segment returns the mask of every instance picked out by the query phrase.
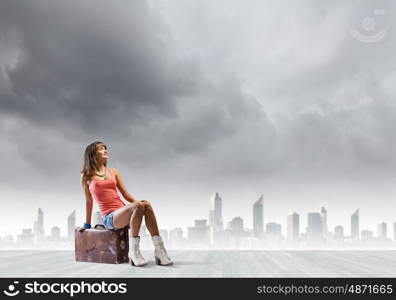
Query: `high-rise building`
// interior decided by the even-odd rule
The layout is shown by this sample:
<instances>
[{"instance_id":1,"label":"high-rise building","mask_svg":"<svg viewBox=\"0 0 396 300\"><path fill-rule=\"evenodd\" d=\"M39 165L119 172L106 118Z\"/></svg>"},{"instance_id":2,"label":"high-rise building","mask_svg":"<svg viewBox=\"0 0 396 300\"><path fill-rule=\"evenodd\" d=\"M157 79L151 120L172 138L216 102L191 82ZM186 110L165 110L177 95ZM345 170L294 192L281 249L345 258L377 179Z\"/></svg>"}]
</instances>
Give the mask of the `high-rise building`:
<instances>
[{"instance_id":1,"label":"high-rise building","mask_svg":"<svg viewBox=\"0 0 396 300\"><path fill-rule=\"evenodd\" d=\"M373 232L369 230L362 230L361 233L361 241L363 245L368 245L374 241Z\"/></svg>"},{"instance_id":2,"label":"high-rise building","mask_svg":"<svg viewBox=\"0 0 396 300\"><path fill-rule=\"evenodd\" d=\"M215 231L224 229L223 228L222 211L222 199L217 192L215 193L214 193L210 199L209 223L209 226L214 227Z\"/></svg>"},{"instance_id":3,"label":"high-rise building","mask_svg":"<svg viewBox=\"0 0 396 300\"><path fill-rule=\"evenodd\" d=\"M69 241L73 241L74 239L74 231L76 227L76 212L74 209L73 212L68 216L67 221L68 235L68 239Z\"/></svg>"},{"instance_id":4,"label":"high-rise building","mask_svg":"<svg viewBox=\"0 0 396 300\"><path fill-rule=\"evenodd\" d=\"M39 208L38 211L37 215L37 219L34 223L33 230L34 238L38 241L42 239L43 239L45 233L44 232L44 216L43 212L41 208Z\"/></svg>"},{"instance_id":5,"label":"high-rise building","mask_svg":"<svg viewBox=\"0 0 396 300\"><path fill-rule=\"evenodd\" d=\"M262 237L264 229L263 216L263 195L261 195L259 199L253 204L253 233L255 237L260 238Z\"/></svg>"},{"instance_id":6,"label":"high-rise building","mask_svg":"<svg viewBox=\"0 0 396 300\"><path fill-rule=\"evenodd\" d=\"M313 241L314 243L321 242L323 239L323 227L321 215L317 212L310 212L312 213L308 213L308 220L307 237L308 241L312 243Z\"/></svg>"},{"instance_id":7,"label":"high-rise building","mask_svg":"<svg viewBox=\"0 0 396 300\"><path fill-rule=\"evenodd\" d=\"M177 227L171 230L170 231L169 236L170 240L183 240L183 229L179 227Z\"/></svg>"},{"instance_id":8,"label":"high-rise building","mask_svg":"<svg viewBox=\"0 0 396 300\"><path fill-rule=\"evenodd\" d=\"M179 248L183 246L184 246L184 241L183 232L182 228L178 227L171 230L170 229L169 238L169 243L171 247L175 248Z\"/></svg>"},{"instance_id":9,"label":"high-rise building","mask_svg":"<svg viewBox=\"0 0 396 300\"><path fill-rule=\"evenodd\" d=\"M295 241L299 240L300 229L299 228L299 213L298 215L295 211L293 214L288 215L287 220L287 239L290 241Z\"/></svg>"},{"instance_id":10,"label":"high-rise building","mask_svg":"<svg viewBox=\"0 0 396 300\"><path fill-rule=\"evenodd\" d=\"M55 226L56 227L52 227L51 232L51 237L50 237L52 241L59 241L61 237L60 234L60 228Z\"/></svg>"},{"instance_id":11,"label":"high-rise building","mask_svg":"<svg viewBox=\"0 0 396 300\"><path fill-rule=\"evenodd\" d=\"M173 228L170 232L169 230L169 239L181 239L181 241L184 237L183 236L183 229L180 227L175 227L177 228Z\"/></svg>"},{"instance_id":12,"label":"high-rise building","mask_svg":"<svg viewBox=\"0 0 396 300\"><path fill-rule=\"evenodd\" d=\"M242 237L244 232L244 228L243 219L240 217L234 217L229 223L229 227L231 234L237 237Z\"/></svg>"},{"instance_id":13,"label":"high-rise building","mask_svg":"<svg viewBox=\"0 0 396 300\"><path fill-rule=\"evenodd\" d=\"M281 224L279 224L272 222L270 222L266 224L266 231L267 235L272 236L281 236Z\"/></svg>"},{"instance_id":14,"label":"high-rise building","mask_svg":"<svg viewBox=\"0 0 396 300\"><path fill-rule=\"evenodd\" d=\"M201 220L195 220L195 226L193 227L188 227L188 241L194 243L204 244L208 244L209 242L209 225L208 227L206 218Z\"/></svg>"},{"instance_id":15,"label":"high-rise building","mask_svg":"<svg viewBox=\"0 0 396 300\"><path fill-rule=\"evenodd\" d=\"M32 229L22 229L22 234L18 235L17 238L17 243L21 244L25 246L33 246L34 242L34 235Z\"/></svg>"},{"instance_id":16,"label":"high-rise building","mask_svg":"<svg viewBox=\"0 0 396 300\"><path fill-rule=\"evenodd\" d=\"M382 223L378 224L377 229L378 238L382 240L386 240L387 236L387 224L384 222L380 222Z\"/></svg>"},{"instance_id":17,"label":"high-rise building","mask_svg":"<svg viewBox=\"0 0 396 300\"><path fill-rule=\"evenodd\" d=\"M359 209L357 209L351 216L351 237L352 241L356 241L360 239L359 234Z\"/></svg>"},{"instance_id":18,"label":"high-rise building","mask_svg":"<svg viewBox=\"0 0 396 300\"><path fill-rule=\"evenodd\" d=\"M334 238L338 243L339 244L345 243L344 242L344 230L343 226L339 225L337 225L334 230Z\"/></svg>"},{"instance_id":19,"label":"high-rise building","mask_svg":"<svg viewBox=\"0 0 396 300\"><path fill-rule=\"evenodd\" d=\"M209 222L209 235L210 243L213 245L217 245L221 243L223 239L223 234L224 228L223 230L222 208L222 199L217 192L215 193L214 193L210 199Z\"/></svg>"},{"instance_id":20,"label":"high-rise building","mask_svg":"<svg viewBox=\"0 0 396 300\"><path fill-rule=\"evenodd\" d=\"M323 236L326 237L328 232L327 221L327 211L322 205L321 210L321 218L322 222Z\"/></svg>"}]
</instances>

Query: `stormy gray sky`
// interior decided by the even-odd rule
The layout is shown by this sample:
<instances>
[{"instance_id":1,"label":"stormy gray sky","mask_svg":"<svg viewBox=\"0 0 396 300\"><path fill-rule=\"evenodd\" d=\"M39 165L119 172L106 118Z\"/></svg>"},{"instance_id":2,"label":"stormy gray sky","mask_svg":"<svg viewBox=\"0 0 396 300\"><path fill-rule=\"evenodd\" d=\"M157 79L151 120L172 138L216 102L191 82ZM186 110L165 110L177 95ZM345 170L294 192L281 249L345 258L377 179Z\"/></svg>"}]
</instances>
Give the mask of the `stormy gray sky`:
<instances>
[{"instance_id":1,"label":"stormy gray sky","mask_svg":"<svg viewBox=\"0 0 396 300\"><path fill-rule=\"evenodd\" d=\"M2 171L0 175L0 200L3 208L0 236L31 227L38 207L44 209L46 230L57 224L65 235L67 215L76 208L78 225L85 220L85 201L78 181L84 148L96 139L107 143L110 155L109 166L118 168L130 193L138 199L147 199L153 203L160 227L165 229L192 226L195 219L208 219L209 196L218 191L223 199L223 214L225 223L240 215L248 228L252 228L252 204L264 193L264 221L281 223L285 234L286 215L295 211L301 214L301 230L305 230L307 212L319 211L321 206L327 207L329 229L341 223L349 233L351 213L360 207L362 229L376 230L376 223L396 221L395 153L396 139L396 115L395 4L391 1L246 1L49 1L35 0L27 2L6 0L0 2L0 150ZM385 29L386 35L375 42L368 43L352 37L352 29L365 37L374 36Z\"/></svg>"}]
</instances>

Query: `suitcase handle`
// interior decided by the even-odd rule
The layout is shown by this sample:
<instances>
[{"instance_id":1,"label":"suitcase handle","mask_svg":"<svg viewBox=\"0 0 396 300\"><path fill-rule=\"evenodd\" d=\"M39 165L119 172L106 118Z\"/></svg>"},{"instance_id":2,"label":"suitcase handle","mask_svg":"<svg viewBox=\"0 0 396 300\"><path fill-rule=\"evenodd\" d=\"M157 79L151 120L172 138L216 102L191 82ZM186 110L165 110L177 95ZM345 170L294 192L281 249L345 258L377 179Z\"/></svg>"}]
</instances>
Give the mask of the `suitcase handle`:
<instances>
[{"instance_id":1,"label":"suitcase handle","mask_svg":"<svg viewBox=\"0 0 396 300\"><path fill-rule=\"evenodd\" d=\"M105 226L102 224L97 224L94 226L94 230L95 229L99 226L104 228L105 230Z\"/></svg>"}]
</instances>

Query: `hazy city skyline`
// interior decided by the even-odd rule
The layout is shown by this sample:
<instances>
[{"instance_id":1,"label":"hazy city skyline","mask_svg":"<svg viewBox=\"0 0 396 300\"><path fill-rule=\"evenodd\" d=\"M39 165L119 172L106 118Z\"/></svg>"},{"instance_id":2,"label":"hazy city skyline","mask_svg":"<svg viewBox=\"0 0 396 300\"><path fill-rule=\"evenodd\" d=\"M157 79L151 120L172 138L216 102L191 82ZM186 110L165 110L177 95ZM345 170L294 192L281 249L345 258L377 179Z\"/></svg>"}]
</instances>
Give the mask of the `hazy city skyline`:
<instances>
[{"instance_id":1,"label":"hazy city skyline","mask_svg":"<svg viewBox=\"0 0 396 300\"><path fill-rule=\"evenodd\" d=\"M351 229L348 234L343 224L338 224L332 231L328 226L327 209L322 206L319 212L308 212L307 217L307 225L304 229L301 225L302 216L297 212L293 212L287 216L287 227L283 228L282 224L275 222L265 222L262 213L264 209L264 200L262 195L251 204L253 218L253 222L250 227L240 216L236 216L229 220L222 220L223 200L220 193L216 192L209 198L208 213L208 219L194 219L194 225L186 228L161 228L160 233L171 246L186 248L200 246L207 246L215 249L240 247L240 239L253 238L250 248L271 247L277 246L298 249L302 247L328 247L332 248L353 246L363 248L368 246L375 247L391 247L390 241L396 248L396 220L390 224L389 228L393 227L392 237L387 223L382 221L377 224L377 231L368 230L360 221L358 208L350 215ZM74 232L76 225L76 209L68 215L66 236L61 234L60 226L54 226L49 230L45 230L45 212L42 208L38 208L37 219L32 222L33 228L23 228L16 238L9 235L0 238L0 248L16 246L34 247L44 243L53 242L55 246L63 241L64 246L73 247L74 239ZM101 223L101 216L99 211L95 211L91 221L92 227ZM140 234L144 236L149 236L147 230L143 222Z\"/></svg>"}]
</instances>

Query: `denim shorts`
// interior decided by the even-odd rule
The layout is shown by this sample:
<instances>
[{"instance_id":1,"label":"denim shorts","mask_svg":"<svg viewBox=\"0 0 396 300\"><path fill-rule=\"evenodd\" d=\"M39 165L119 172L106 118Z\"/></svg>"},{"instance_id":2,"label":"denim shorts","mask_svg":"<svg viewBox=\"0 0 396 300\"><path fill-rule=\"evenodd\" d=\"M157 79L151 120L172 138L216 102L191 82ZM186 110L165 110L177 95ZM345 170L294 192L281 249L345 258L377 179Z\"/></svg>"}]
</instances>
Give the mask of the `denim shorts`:
<instances>
[{"instance_id":1,"label":"denim shorts","mask_svg":"<svg viewBox=\"0 0 396 300\"><path fill-rule=\"evenodd\" d=\"M113 211L111 212L105 216L102 217L102 222L106 229L117 229L113 227L113 216L115 212L116 211ZM129 229L130 227L129 225L125 226L125 227Z\"/></svg>"},{"instance_id":2,"label":"denim shorts","mask_svg":"<svg viewBox=\"0 0 396 300\"><path fill-rule=\"evenodd\" d=\"M113 226L113 215L115 211L111 212L105 216L102 217L102 221L104 226L105 226L106 229L116 229Z\"/></svg>"}]
</instances>

